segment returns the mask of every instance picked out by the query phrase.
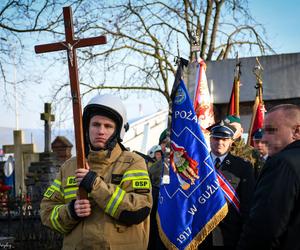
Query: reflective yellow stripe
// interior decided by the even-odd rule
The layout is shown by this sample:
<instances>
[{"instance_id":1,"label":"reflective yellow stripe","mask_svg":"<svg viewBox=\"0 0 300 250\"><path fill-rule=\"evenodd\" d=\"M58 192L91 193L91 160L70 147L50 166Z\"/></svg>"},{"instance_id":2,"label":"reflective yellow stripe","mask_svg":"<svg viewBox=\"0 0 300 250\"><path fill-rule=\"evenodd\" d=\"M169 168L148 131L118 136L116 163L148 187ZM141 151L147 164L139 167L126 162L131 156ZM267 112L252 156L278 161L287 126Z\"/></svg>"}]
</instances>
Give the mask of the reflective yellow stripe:
<instances>
[{"instance_id":1,"label":"reflective yellow stripe","mask_svg":"<svg viewBox=\"0 0 300 250\"><path fill-rule=\"evenodd\" d=\"M64 205L58 205L54 207L51 213L50 218L51 223L53 226L55 230L61 233L66 233L66 231L60 224L58 220L58 210Z\"/></svg>"},{"instance_id":2,"label":"reflective yellow stripe","mask_svg":"<svg viewBox=\"0 0 300 250\"><path fill-rule=\"evenodd\" d=\"M77 193L73 194L70 194L64 197L66 201L66 199L71 199L75 198L76 200L77 194Z\"/></svg>"},{"instance_id":3,"label":"reflective yellow stripe","mask_svg":"<svg viewBox=\"0 0 300 250\"><path fill-rule=\"evenodd\" d=\"M124 174L121 182L120 185L124 182L127 181L138 180L142 180L147 179L145 180L150 180L148 173L146 170L131 170L126 172L124 173L126 174Z\"/></svg>"},{"instance_id":4,"label":"reflective yellow stripe","mask_svg":"<svg viewBox=\"0 0 300 250\"><path fill-rule=\"evenodd\" d=\"M57 179L56 178L53 182L59 186L61 186L61 181L60 181Z\"/></svg>"},{"instance_id":5,"label":"reflective yellow stripe","mask_svg":"<svg viewBox=\"0 0 300 250\"><path fill-rule=\"evenodd\" d=\"M57 227L64 233L68 232L61 226L61 225L58 220L59 214L58 212L60 208L61 207L64 205L60 205L56 207L56 212L54 216L54 219L56 222Z\"/></svg>"},{"instance_id":6,"label":"reflective yellow stripe","mask_svg":"<svg viewBox=\"0 0 300 250\"><path fill-rule=\"evenodd\" d=\"M118 199L117 199L112 211L111 215L114 216L115 213L120 204L123 199L126 192L125 191L121 189L122 191Z\"/></svg>"},{"instance_id":7,"label":"reflective yellow stripe","mask_svg":"<svg viewBox=\"0 0 300 250\"><path fill-rule=\"evenodd\" d=\"M117 186L115 191L114 192L107 205L105 209L105 211L107 214L109 210L119 191L121 189Z\"/></svg>"},{"instance_id":8,"label":"reflective yellow stripe","mask_svg":"<svg viewBox=\"0 0 300 250\"><path fill-rule=\"evenodd\" d=\"M125 191L120 188L117 185L117 187L108 203L104 211L112 216L114 215L120 203L123 199L125 194Z\"/></svg>"},{"instance_id":9,"label":"reflective yellow stripe","mask_svg":"<svg viewBox=\"0 0 300 250\"><path fill-rule=\"evenodd\" d=\"M52 189L56 191L61 193L60 187L59 189L57 186L56 186L52 184L50 187Z\"/></svg>"},{"instance_id":10,"label":"reflective yellow stripe","mask_svg":"<svg viewBox=\"0 0 300 250\"><path fill-rule=\"evenodd\" d=\"M57 225L56 226L56 221L55 219L57 211L57 206L55 206L52 211L51 214L50 219L51 223L55 230L61 233L62 233L59 229Z\"/></svg>"},{"instance_id":11,"label":"reflective yellow stripe","mask_svg":"<svg viewBox=\"0 0 300 250\"><path fill-rule=\"evenodd\" d=\"M72 187L64 189L64 198L67 199L76 197L77 193L78 187Z\"/></svg>"},{"instance_id":12,"label":"reflective yellow stripe","mask_svg":"<svg viewBox=\"0 0 300 250\"><path fill-rule=\"evenodd\" d=\"M61 182L59 180L55 179L52 184L51 187L53 189L59 192L61 192Z\"/></svg>"},{"instance_id":13,"label":"reflective yellow stripe","mask_svg":"<svg viewBox=\"0 0 300 250\"><path fill-rule=\"evenodd\" d=\"M139 174L146 174L148 177L148 171L146 170L128 170L130 171L126 171L123 176L124 177L128 176L126 175Z\"/></svg>"},{"instance_id":14,"label":"reflective yellow stripe","mask_svg":"<svg viewBox=\"0 0 300 250\"><path fill-rule=\"evenodd\" d=\"M77 185L76 187L72 187L66 188L64 189L64 193L70 192L71 191L75 191L73 190L77 191L78 189Z\"/></svg>"}]
</instances>

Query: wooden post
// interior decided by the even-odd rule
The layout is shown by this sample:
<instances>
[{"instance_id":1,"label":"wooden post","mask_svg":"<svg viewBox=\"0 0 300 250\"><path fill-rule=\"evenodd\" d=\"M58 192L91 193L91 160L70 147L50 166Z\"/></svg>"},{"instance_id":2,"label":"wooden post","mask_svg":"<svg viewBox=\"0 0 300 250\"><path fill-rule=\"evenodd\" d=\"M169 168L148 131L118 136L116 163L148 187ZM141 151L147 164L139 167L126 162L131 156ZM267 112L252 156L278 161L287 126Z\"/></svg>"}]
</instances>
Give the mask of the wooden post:
<instances>
[{"instance_id":1,"label":"wooden post","mask_svg":"<svg viewBox=\"0 0 300 250\"><path fill-rule=\"evenodd\" d=\"M238 117L240 117L240 110L239 106L240 100L240 78L241 70L240 71L241 63L239 60L239 59L237 55L237 61L235 69L234 83L235 93L235 106L236 110L235 111L235 115Z\"/></svg>"},{"instance_id":2,"label":"wooden post","mask_svg":"<svg viewBox=\"0 0 300 250\"><path fill-rule=\"evenodd\" d=\"M43 53L57 51L62 50L66 50L68 55L68 63L69 73L71 88L71 92L73 107L73 115L75 135L76 147L77 168L85 168L85 157L83 136L82 115L80 93L78 73L77 59L76 52L76 48L104 44L106 43L106 36L100 36L91 38L79 39L78 40L74 39L74 31L72 14L71 7L64 7L63 11L65 30L65 36L66 40L62 42L40 45L35 46L35 53ZM79 189L79 198L86 198L87 196L83 189Z\"/></svg>"},{"instance_id":3,"label":"wooden post","mask_svg":"<svg viewBox=\"0 0 300 250\"><path fill-rule=\"evenodd\" d=\"M249 145L251 145L252 141L252 132L257 113L257 108L258 110L259 105L263 105L263 96L262 98L263 92L263 87L262 74L263 70L264 70L257 57L256 58L257 65L254 67L253 72L255 75L256 79L256 83L255 87L257 91L256 90L256 95L253 107L252 115L248 132L248 136L247 143Z\"/></svg>"}]
</instances>

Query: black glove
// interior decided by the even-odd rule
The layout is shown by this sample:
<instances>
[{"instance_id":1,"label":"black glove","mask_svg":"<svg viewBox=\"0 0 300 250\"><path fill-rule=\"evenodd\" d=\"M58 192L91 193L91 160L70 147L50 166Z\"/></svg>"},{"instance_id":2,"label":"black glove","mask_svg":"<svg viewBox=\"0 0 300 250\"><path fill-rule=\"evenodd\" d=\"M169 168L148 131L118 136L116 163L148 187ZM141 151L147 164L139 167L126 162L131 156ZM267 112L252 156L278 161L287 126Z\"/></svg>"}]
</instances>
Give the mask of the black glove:
<instances>
[{"instance_id":1,"label":"black glove","mask_svg":"<svg viewBox=\"0 0 300 250\"><path fill-rule=\"evenodd\" d=\"M80 183L79 187L80 187L84 188L89 194L91 192L93 185L94 182L97 176L97 174L93 171L89 171L85 176Z\"/></svg>"}]
</instances>

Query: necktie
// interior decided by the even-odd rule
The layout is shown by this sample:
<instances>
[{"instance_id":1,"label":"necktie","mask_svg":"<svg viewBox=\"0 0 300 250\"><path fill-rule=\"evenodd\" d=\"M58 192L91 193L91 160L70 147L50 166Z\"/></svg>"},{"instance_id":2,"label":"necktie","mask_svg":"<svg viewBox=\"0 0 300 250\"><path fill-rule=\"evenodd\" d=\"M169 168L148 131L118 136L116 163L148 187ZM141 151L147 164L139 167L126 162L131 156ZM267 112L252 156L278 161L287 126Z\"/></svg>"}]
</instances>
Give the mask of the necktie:
<instances>
[{"instance_id":1,"label":"necktie","mask_svg":"<svg viewBox=\"0 0 300 250\"><path fill-rule=\"evenodd\" d=\"M215 160L215 168L218 169L220 168L221 163L220 158L217 157Z\"/></svg>"}]
</instances>

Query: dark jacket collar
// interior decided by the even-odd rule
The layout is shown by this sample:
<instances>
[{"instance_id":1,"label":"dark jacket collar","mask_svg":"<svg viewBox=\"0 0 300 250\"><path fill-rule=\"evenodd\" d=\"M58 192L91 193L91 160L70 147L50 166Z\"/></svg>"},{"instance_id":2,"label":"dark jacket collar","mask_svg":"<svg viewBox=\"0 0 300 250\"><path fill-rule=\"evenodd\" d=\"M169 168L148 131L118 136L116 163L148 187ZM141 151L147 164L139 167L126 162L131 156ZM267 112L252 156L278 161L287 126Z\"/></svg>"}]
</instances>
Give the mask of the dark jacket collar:
<instances>
[{"instance_id":1,"label":"dark jacket collar","mask_svg":"<svg viewBox=\"0 0 300 250\"><path fill-rule=\"evenodd\" d=\"M283 151L296 148L300 148L300 140L297 140L287 145L282 151Z\"/></svg>"}]
</instances>

